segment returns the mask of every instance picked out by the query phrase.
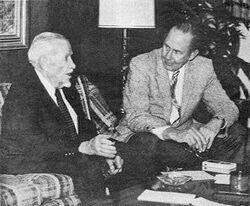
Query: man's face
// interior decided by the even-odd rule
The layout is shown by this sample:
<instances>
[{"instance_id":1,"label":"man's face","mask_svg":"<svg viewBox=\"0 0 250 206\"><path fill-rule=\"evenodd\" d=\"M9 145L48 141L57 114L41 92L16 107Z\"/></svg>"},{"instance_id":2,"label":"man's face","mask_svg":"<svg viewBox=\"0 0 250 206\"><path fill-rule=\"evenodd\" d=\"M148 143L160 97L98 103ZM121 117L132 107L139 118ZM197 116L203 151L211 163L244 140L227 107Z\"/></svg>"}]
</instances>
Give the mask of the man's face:
<instances>
[{"instance_id":1,"label":"man's face","mask_svg":"<svg viewBox=\"0 0 250 206\"><path fill-rule=\"evenodd\" d=\"M162 60L164 65L167 70L171 71L175 71L179 69L186 63L194 57L196 56L196 53L192 52L190 49L190 45L193 37L191 33L184 33L176 28L174 26L170 31L165 40L163 44L162 51Z\"/></svg>"},{"instance_id":2,"label":"man's face","mask_svg":"<svg viewBox=\"0 0 250 206\"><path fill-rule=\"evenodd\" d=\"M51 44L53 44L53 48L48 58L49 59L46 67L46 75L48 79L55 88L70 87L71 85L70 81L71 75L74 69L75 69L75 65L71 57L72 53L73 55L72 50L70 45L68 41L64 40L56 40L56 41Z\"/></svg>"}]
</instances>

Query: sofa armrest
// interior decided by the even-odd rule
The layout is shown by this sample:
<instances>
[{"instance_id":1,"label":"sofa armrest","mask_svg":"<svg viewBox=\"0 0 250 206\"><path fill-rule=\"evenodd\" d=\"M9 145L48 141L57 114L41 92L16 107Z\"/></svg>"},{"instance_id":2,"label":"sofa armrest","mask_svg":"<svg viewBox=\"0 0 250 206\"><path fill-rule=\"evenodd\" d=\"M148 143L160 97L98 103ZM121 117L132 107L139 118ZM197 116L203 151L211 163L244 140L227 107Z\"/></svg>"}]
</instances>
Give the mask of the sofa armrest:
<instances>
[{"instance_id":1,"label":"sofa armrest","mask_svg":"<svg viewBox=\"0 0 250 206\"><path fill-rule=\"evenodd\" d=\"M72 195L70 196L64 197L52 200L45 201L42 205L43 206L66 206L64 205L71 206L80 206L81 204L81 202L78 196L76 195Z\"/></svg>"},{"instance_id":2,"label":"sofa armrest","mask_svg":"<svg viewBox=\"0 0 250 206\"><path fill-rule=\"evenodd\" d=\"M40 205L47 201L61 198L65 198L71 196L77 197L74 192L74 188L72 178L66 175L58 174L38 173L33 174L15 175L0 175L0 188L1 206L6 206ZM77 206L79 201L72 201L75 202Z\"/></svg>"}]
</instances>

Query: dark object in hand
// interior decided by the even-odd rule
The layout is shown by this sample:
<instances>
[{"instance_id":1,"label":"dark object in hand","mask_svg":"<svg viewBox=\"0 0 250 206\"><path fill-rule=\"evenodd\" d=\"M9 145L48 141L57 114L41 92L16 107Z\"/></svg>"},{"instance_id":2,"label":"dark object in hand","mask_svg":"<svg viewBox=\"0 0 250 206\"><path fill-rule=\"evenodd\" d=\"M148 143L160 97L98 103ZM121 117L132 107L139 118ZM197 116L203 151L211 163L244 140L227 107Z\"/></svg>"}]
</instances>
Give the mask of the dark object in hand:
<instances>
[{"instance_id":1,"label":"dark object in hand","mask_svg":"<svg viewBox=\"0 0 250 206\"><path fill-rule=\"evenodd\" d=\"M115 146L119 141L118 140L111 138L107 139L111 141L111 142L115 143Z\"/></svg>"}]
</instances>

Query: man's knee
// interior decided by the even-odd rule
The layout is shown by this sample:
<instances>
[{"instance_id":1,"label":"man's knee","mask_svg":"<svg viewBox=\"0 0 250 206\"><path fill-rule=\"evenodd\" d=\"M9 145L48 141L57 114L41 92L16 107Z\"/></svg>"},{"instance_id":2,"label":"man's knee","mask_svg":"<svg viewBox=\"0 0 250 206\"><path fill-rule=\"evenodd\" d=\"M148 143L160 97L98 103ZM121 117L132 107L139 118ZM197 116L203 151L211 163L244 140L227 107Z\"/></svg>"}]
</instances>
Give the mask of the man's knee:
<instances>
[{"instance_id":1,"label":"man's knee","mask_svg":"<svg viewBox=\"0 0 250 206\"><path fill-rule=\"evenodd\" d=\"M147 132L140 132L135 134L134 134L128 142L128 146L133 147L139 148L143 148L147 150L154 150L159 140L157 136L151 133Z\"/></svg>"},{"instance_id":2,"label":"man's knee","mask_svg":"<svg viewBox=\"0 0 250 206\"><path fill-rule=\"evenodd\" d=\"M241 162L243 160L244 152L244 145L247 139L247 130L242 125L237 122L236 122L229 128L228 135L224 138L216 138L210 150L210 154L214 157L211 158L214 158L227 161Z\"/></svg>"},{"instance_id":3,"label":"man's knee","mask_svg":"<svg viewBox=\"0 0 250 206\"><path fill-rule=\"evenodd\" d=\"M247 128L246 128L239 123L240 122L235 122L229 129L228 134L235 142L242 143L246 140L247 136Z\"/></svg>"},{"instance_id":4,"label":"man's knee","mask_svg":"<svg viewBox=\"0 0 250 206\"><path fill-rule=\"evenodd\" d=\"M123 143L120 148L121 156L124 160L123 170L123 174L127 175L130 177L145 178L146 176L150 176L155 173L153 172L155 171L154 166L154 159L158 137L150 133L146 132L141 132L133 135L127 143Z\"/></svg>"}]
</instances>

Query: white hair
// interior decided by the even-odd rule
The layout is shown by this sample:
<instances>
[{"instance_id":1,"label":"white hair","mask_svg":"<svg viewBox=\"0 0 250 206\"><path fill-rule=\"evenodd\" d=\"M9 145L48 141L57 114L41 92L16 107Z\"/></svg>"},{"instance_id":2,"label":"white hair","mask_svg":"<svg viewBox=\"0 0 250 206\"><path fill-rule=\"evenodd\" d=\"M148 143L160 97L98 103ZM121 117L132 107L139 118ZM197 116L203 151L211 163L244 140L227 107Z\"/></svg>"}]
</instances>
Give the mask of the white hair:
<instances>
[{"instance_id":1,"label":"white hair","mask_svg":"<svg viewBox=\"0 0 250 206\"><path fill-rule=\"evenodd\" d=\"M41 33L34 38L28 51L28 58L30 63L35 67L38 65L40 57L47 54L51 51L53 50L53 46L51 44L52 41L59 40L63 40L68 41L63 35L56 33L48 32L44 32L42 33Z\"/></svg>"}]
</instances>

